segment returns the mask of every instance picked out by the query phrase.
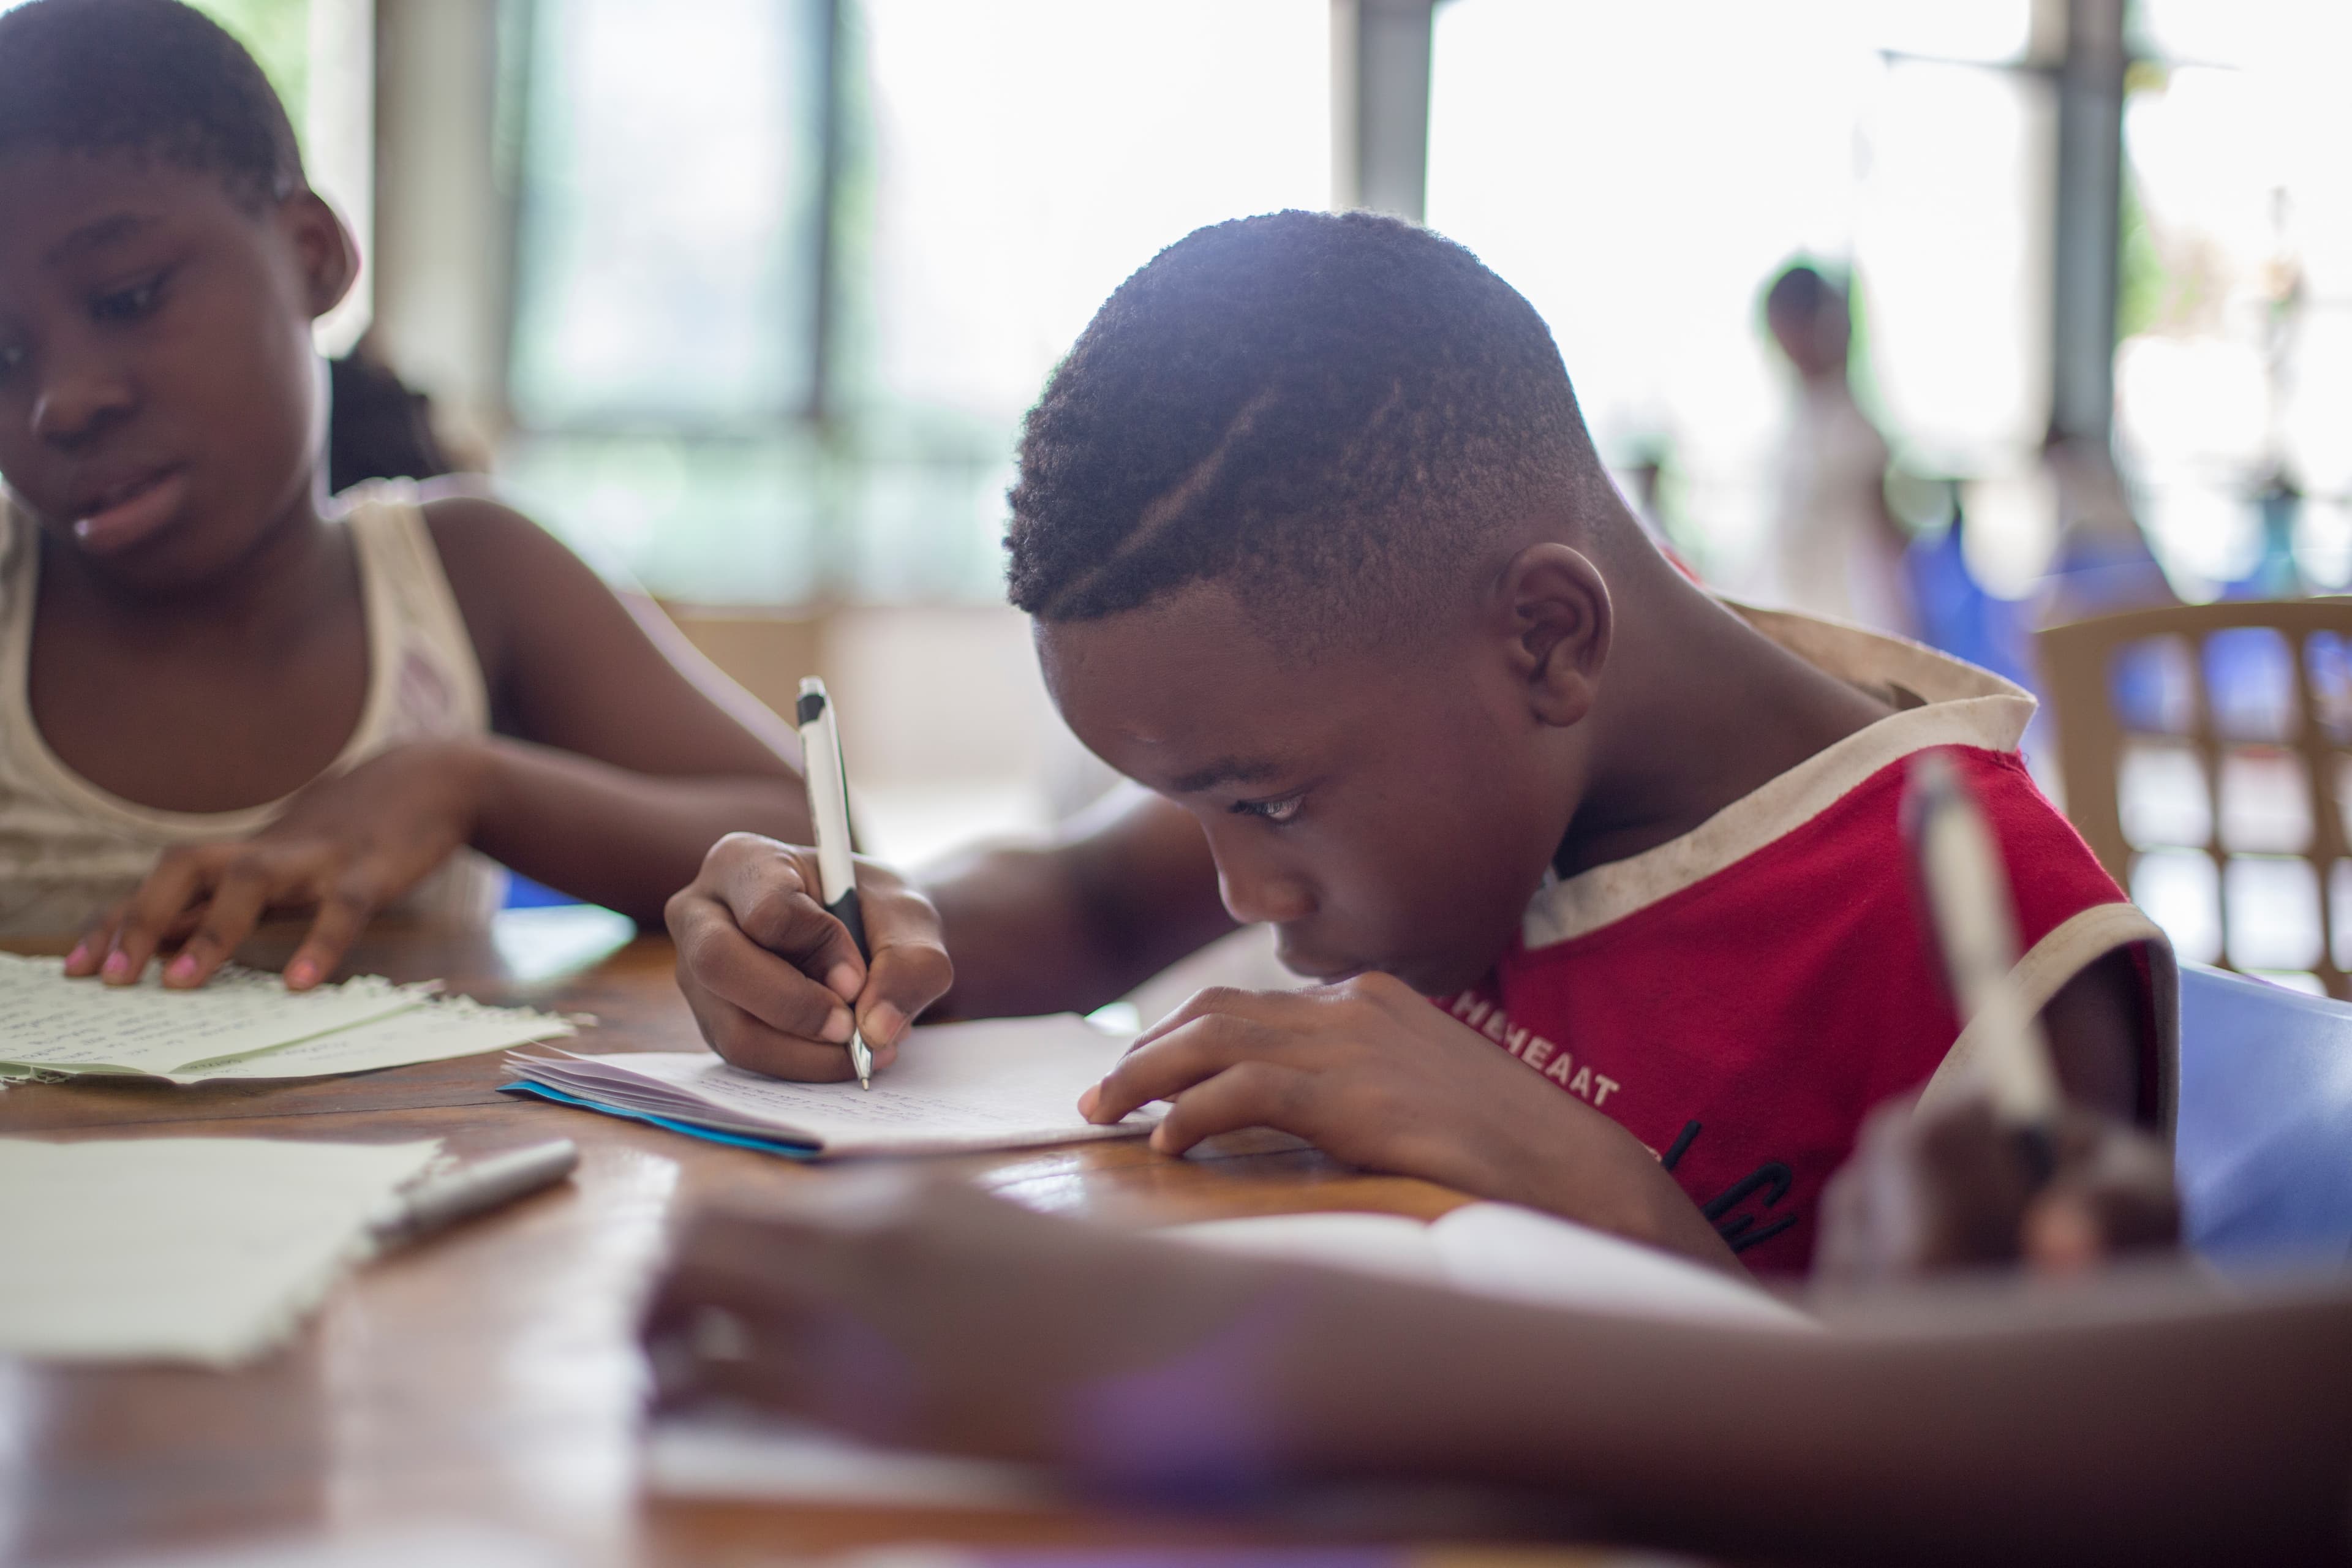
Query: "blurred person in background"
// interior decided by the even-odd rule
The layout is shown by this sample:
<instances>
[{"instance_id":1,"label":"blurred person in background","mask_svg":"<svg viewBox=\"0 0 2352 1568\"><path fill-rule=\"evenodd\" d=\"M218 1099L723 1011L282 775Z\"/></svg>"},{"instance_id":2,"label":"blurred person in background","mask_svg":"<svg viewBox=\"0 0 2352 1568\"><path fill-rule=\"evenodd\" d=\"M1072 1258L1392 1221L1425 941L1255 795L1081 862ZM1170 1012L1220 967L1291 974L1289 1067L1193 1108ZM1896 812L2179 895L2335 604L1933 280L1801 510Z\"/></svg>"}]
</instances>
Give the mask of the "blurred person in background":
<instances>
[{"instance_id":1,"label":"blurred person in background","mask_svg":"<svg viewBox=\"0 0 2352 1568\"><path fill-rule=\"evenodd\" d=\"M1916 617L1901 568L1906 539L1888 510L1884 493L1889 452L1886 443L1856 402L1847 372L1853 323L1844 289L1811 265L1787 267L1772 283L1766 298L1766 325L1799 377L1798 395L1785 443L1773 520L1772 553L1779 602L1804 613L1906 636L1916 635Z\"/></svg>"},{"instance_id":2,"label":"blurred person in background","mask_svg":"<svg viewBox=\"0 0 2352 1568\"><path fill-rule=\"evenodd\" d=\"M2057 543L2037 608L2037 619L2043 625L2179 603L2139 525L2113 458L2102 444L2065 433L2053 423L2043 444L2042 460L2052 486L2058 529Z\"/></svg>"}]
</instances>

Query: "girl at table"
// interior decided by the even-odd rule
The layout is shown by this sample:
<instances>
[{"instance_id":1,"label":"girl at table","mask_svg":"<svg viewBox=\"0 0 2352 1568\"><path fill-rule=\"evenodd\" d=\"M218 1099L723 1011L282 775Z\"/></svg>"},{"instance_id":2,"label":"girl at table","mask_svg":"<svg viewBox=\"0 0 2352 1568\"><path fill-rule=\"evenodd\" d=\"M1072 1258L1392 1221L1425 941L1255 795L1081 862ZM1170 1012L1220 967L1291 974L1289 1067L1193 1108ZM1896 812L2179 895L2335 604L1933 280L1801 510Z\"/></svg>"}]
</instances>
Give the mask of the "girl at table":
<instances>
[{"instance_id":1,"label":"girl at table","mask_svg":"<svg viewBox=\"0 0 2352 1568\"><path fill-rule=\"evenodd\" d=\"M311 926L284 970L289 987L317 984L371 917L391 908L479 921L497 902L495 862L650 922L715 839L734 828L808 837L790 731L695 658L650 605L625 604L528 518L460 484L375 488L326 500L321 375L310 324L346 295L360 262L344 225L308 185L288 116L252 58L219 27L174 0L35 0L0 17L0 468L10 499L0 522L0 934L83 932L68 972L129 984L163 953L166 985L201 985L266 913L306 911Z\"/></svg>"}]
</instances>

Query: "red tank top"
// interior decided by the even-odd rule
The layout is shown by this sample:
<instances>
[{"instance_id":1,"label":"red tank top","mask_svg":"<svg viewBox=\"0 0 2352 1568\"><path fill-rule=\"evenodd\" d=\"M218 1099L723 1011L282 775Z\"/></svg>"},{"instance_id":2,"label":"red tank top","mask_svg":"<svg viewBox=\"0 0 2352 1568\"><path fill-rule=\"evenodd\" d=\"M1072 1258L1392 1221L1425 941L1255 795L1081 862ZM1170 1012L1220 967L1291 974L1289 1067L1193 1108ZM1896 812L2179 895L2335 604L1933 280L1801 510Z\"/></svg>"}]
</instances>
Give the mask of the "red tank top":
<instances>
[{"instance_id":1,"label":"red tank top","mask_svg":"<svg viewBox=\"0 0 2352 1568\"><path fill-rule=\"evenodd\" d=\"M1900 807L1909 755L1942 743L1977 793L2000 845L2016 897L2022 956L2015 974L2035 1007L2093 961L2122 946L2144 952L2143 1120L2169 1125L2175 1005L2162 933L2130 904L2007 745L1974 743L2022 725L2031 700L1996 678L1906 644L1790 616L1751 615L1764 631L1855 644L1834 651L1865 658L1885 648L1925 687L1976 686L1931 703L1903 681L1893 689L1913 706L1822 752L1672 844L1545 888L1530 908L1520 940L1480 986L1438 1004L1530 1068L1526 1092L1572 1093L1617 1121L1654 1151L1751 1268L1801 1271L1811 1261L1822 1184L1852 1151L1863 1116L1887 1097L1958 1081L1969 1048L1934 958L1901 832Z\"/></svg>"}]
</instances>

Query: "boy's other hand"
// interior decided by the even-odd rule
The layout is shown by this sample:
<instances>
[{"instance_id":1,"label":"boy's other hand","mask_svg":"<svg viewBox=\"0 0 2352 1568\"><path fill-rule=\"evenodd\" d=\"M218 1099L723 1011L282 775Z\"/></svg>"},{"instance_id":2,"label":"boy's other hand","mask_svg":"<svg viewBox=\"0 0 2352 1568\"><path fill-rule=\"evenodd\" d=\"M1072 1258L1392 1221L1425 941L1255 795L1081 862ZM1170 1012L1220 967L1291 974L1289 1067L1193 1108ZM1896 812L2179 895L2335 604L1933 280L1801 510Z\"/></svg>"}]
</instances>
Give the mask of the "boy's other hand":
<instances>
[{"instance_id":1,"label":"boy's other hand","mask_svg":"<svg viewBox=\"0 0 2352 1568\"><path fill-rule=\"evenodd\" d=\"M446 741L398 745L303 790L274 823L247 840L171 847L135 892L83 935L66 961L66 973L122 985L135 983L162 948L179 945L162 973L166 987L189 988L205 984L268 913L315 910L310 929L284 968L286 984L296 991L314 987L331 973L367 921L467 842L479 794L483 753L474 742Z\"/></svg>"},{"instance_id":2,"label":"boy's other hand","mask_svg":"<svg viewBox=\"0 0 2352 1568\"><path fill-rule=\"evenodd\" d=\"M1290 1132L1353 1165L1432 1180L1471 1195L1538 1207L1739 1272L1735 1256L1652 1153L1608 1116L1555 1088L1399 980L1378 972L1297 992L1203 991L1141 1036L1124 1060L1078 1102L1088 1120L1107 1124L1155 1100L1172 1107L1150 1136L1155 1150L1178 1155L1209 1136L1258 1125Z\"/></svg>"},{"instance_id":3,"label":"boy's other hand","mask_svg":"<svg viewBox=\"0 0 2352 1568\"><path fill-rule=\"evenodd\" d=\"M2084 1272L2122 1253L2171 1247L2179 1238L2179 1207L2169 1155L2155 1139L2111 1118L2072 1107L2063 1112L2050 1142L2053 1166L2047 1182L2035 1185L2029 1159L2014 1134L1998 1126L1989 1102L1975 1098L1919 1113L1906 1096L1876 1108L1865 1122L1854 1154L1825 1187L1817 1276L1827 1286L1865 1286L1948 1269L2022 1265L2036 1273L2058 1275Z\"/></svg>"},{"instance_id":4,"label":"boy's other hand","mask_svg":"<svg viewBox=\"0 0 2352 1568\"><path fill-rule=\"evenodd\" d=\"M821 906L816 851L738 832L712 846L696 879L669 900L666 920L676 943L677 981L706 1039L719 1055L736 1066L778 1078L832 1082L855 1076L845 1047L856 1018L879 1070L888 1066L912 1021L947 992L953 977L936 909L889 868L861 858L856 862L860 907L873 959L862 959L845 927Z\"/></svg>"}]
</instances>

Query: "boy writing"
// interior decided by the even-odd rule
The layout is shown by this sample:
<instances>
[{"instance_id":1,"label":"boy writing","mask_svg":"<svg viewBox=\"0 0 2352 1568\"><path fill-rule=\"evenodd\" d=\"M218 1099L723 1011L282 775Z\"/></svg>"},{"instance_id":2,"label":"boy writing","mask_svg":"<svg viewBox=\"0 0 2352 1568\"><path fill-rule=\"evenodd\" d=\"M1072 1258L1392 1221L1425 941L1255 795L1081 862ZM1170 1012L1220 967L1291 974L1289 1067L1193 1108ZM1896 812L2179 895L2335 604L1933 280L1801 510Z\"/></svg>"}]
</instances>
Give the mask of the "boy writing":
<instances>
[{"instance_id":1,"label":"boy writing","mask_svg":"<svg viewBox=\"0 0 2352 1568\"><path fill-rule=\"evenodd\" d=\"M315 910L313 927L285 969L289 986L316 984L371 914L394 903L471 919L486 915L486 855L566 890L650 921L718 836L738 826L805 837L805 816L783 727L711 673L692 679L664 653L677 634L630 611L559 544L514 510L459 490L379 489L333 514L323 506L321 378L310 327L349 289L359 261L341 221L307 185L286 114L250 57L215 25L173 0L36 0L0 17L0 463L12 502L0 518L0 933L88 930L67 970L127 984L171 944L165 984L201 984L268 910Z\"/></svg>"},{"instance_id":2,"label":"boy writing","mask_svg":"<svg viewBox=\"0 0 2352 1568\"><path fill-rule=\"evenodd\" d=\"M1204 228L1160 255L1105 303L1028 417L1008 540L1013 600L1032 614L1047 686L1078 738L1151 794L1112 804L1049 847L979 855L914 889L878 866L861 869L871 966L814 903L807 853L748 837L722 841L670 909L684 989L714 1047L738 1064L785 1076L840 1078L852 1013L882 1054L927 1007L975 1016L1094 1007L1239 921L1274 923L1286 964L1322 984L1300 994L1205 993L1155 1026L1081 1105L1100 1121L1164 1098L1160 1149L1259 1123L1302 1134L1343 1159L1561 1214L1731 1268L1803 1269L1814 1250L1820 1194L1870 1107L1899 1092L1947 1096L1973 1048L1936 974L1907 880L1897 816L1906 759L1945 747L1983 802L2017 891L2022 992L2044 1015L2063 1085L2077 1105L2158 1130L2169 1126L2173 1008L2169 950L2031 784L2013 749L2032 700L2008 683L1909 644L1822 622L1727 607L1677 574L1643 538L1602 471L1549 332L1526 301L1457 246L1391 219L1289 212Z\"/></svg>"}]
</instances>

